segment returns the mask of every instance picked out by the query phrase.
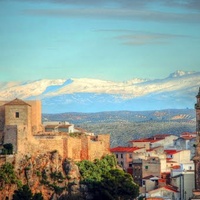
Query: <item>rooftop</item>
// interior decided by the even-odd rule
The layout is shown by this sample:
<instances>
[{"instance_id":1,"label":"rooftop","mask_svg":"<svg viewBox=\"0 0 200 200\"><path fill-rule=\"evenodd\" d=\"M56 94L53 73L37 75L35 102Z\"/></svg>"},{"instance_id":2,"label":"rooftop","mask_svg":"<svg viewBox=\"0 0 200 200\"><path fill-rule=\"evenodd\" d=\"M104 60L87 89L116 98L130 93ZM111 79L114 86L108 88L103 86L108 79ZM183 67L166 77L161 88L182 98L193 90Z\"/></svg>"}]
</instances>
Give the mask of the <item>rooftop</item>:
<instances>
[{"instance_id":1,"label":"rooftop","mask_svg":"<svg viewBox=\"0 0 200 200\"><path fill-rule=\"evenodd\" d=\"M142 148L137 147L125 147L119 146L117 147L111 148L110 151L113 152L133 152Z\"/></svg>"},{"instance_id":2,"label":"rooftop","mask_svg":"<svg viewBox=\"0 0 200 200\"><path fill-rule=\"evenodd\" d=\"M181 152L177 150L172 149L174 150L164 150L164 152L170 155L171 155Z\"/></svg>"},{"instance_id":3,"label":"rooftop","mask_svg":"<svg viewBox=\"0 0 200 200\"><path fill-rule=\"evenodd\" d=\"M20 99L17 98L5 104L6 105L26 105L31 106L29 104Z\"/></svg>"},{"instance_id":4,"label":"rooftop","mask_svg":"<svg viewBox=\"0 0 200 200\"><path fill-rule=\"evenodd\" d=\"M159 177L151 175L141 178L143 179L147 179L145 180L151 179L152 180L156 180L161 179Z\"/></svg>"},{"instance_id":5,"label":"rooftop","mask_svg":"<svg viewBox=\"0 0 200 200\"><path fill-rule=\"evenodd\" d=\"M149 191L148 193L152 193L157 190L163 190L161 189L169 190L173 192L179 193L177 192L179 192L176 187L169 185L165 185L167 186L160 187L154 190Z\"/></svg>"},{"instance_id":6,"label":"rooftop","mask_svg":"<svg viewBox=\"0 0 200 200\"><path fill-rule=\"evenodd\" d=\"M151 148L147 150L148 152L153 151L157 149L160 149L164 147L162 146L156 146L158 147Z\"/></svg>"},{"instance_id":7,"label":"rooftop","mask_svg":"<svg viewBox=\"0 0 200 200\"><path fill-rule=\"evenodd\" d=\"M72 125L66 125L60 124L62 125L46 125L45 128L67 128L71 126Z\"/></svg>"},{"instance_id":8,"label":"rooftop","mask_svg":"<svg viewBox=\"0 0 200 200\"><path fill-rule=\"evenodd\" d=\"M154 143L159 141L163 139L159 139L147 138L141 138L143 139L132 140L128 142L145 142Z\"/></svg>"}]
</instances>

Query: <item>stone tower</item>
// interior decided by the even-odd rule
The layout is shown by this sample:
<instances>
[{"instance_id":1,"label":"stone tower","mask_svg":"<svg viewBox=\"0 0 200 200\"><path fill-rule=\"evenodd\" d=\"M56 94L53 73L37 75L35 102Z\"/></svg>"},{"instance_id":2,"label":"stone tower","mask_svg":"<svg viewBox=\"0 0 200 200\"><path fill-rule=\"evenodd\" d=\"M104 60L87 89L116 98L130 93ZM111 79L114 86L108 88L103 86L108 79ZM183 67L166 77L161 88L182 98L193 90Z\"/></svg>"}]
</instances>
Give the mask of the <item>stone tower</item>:
<instances>
[{"instance_id":1,"label":"stone tower","mask_svg":"<svg viewBox=\"0 0 200 200\"><path fill-rule=\"evenodd\" d=\"M199 91L196 97L197 99L197 103L195 104L196 114L196 129L197 133L200 133L200 89L199 87ZM199 134L198 135L199 137Z\"/></svg>"},{"instance_id":2,"label":"stone tower","mask_svg":"<svg viewBox=\"0 0 200 200\"><path fill-rule=\"evenodd\" d=\"M7 143L12 143L13 145L14 152L17 152L24 151L24 145L31 135L31 106L27 103L17 98L12 101L9 102L4 105L5 109L5 117L4 136L4 144Z\"/></svg>"},{"instance_id":3,"label":"stone tower","mask_svg":"<svg viewBox=\"0 0 200 200\"><path fill-rule=\"evenodd\" d=\"M199 87L199 91L196 97L197 99L197 103L195 104L196 116L196 130L197 136L196 143L196 150L195 155L193 159L195 167L195 188L193 192L194 196L195 197L191 199L200 199L200 89Z\"/></svg>"}]
</instances>

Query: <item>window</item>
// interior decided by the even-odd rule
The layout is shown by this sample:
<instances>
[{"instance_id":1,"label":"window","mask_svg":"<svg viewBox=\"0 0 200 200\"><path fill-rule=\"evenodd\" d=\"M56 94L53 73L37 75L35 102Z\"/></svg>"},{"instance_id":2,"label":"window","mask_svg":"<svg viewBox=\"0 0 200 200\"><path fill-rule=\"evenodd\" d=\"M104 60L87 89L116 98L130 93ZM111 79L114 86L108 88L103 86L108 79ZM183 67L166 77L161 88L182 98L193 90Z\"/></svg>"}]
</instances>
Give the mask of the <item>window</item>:
<instances>
[{"instance_id":1,"label":"window","mask_svg":"<svg viewBox=\"0 0 200 200\"><path fill-rule=\"evenodd\" d=\"M123 164L124 165L122 161L121 160L121 165L123 168Z\"/></svg>"},{"instance_id":2,"label":"window","mask_svg":"<svg viewBox=\"0 0 200 200\"><path fill-rule=\"evenodd\" d=\"M118 158L118 154L116 154L116 158Z\"/></svg>"},{"instance_id":3,"label":"window","mask_svg":"<svg viewBox=\"0 0 200 200\"><path fill-rule=\"evenodd\" d=\"M123 154L121 154L121 158L123 158Z\"/></svg>"},{"instance_id":4,"label":"window","mask_svg":"<svg viewBox=\"0 0 200 200\"><path fill-rule=\"evenodd\" d=\"M145 187L146 183L147 182L143 180L142 182L142 186Z\"/></svg>"},{"instance_id":5,"label":"window","mask_svg":"<svg viewBox=\"0 0 200 200\"><path fill-rule=\"evenodd\" d=\"M16 112L15 115L16 118L19 118L19 112Z\"/></svg>"},{"instance_id":6,"label":"window","mask_svg":"<svg viewBox=\"0 0 200 200\"><path fill-rule=\"evenodd\" d=\"M129 158L132 158L132 154L129 154Z\"/></svg>"},{"instance_id":7,"label":"window","mask_svg":"<svg viewBox=\"0 0 200 200\"><path fill-rule=\"evenodd\" d=\"M129 167L132 167L132 165L133 164L129 163Z\"/></svg>"}]
</instances>

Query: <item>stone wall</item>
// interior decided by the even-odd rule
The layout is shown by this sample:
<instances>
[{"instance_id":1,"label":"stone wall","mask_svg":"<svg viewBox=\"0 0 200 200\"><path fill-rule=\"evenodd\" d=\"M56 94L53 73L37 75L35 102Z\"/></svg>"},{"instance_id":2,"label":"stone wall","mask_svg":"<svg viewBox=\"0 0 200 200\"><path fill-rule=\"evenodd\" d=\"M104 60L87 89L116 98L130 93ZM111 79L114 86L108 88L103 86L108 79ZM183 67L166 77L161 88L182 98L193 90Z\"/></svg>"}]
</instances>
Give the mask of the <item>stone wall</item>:
<instances>
[{"instance_id":1,"label":"stone wall","mask_svg":"<svg viewBox=\"0 0 200 200\"><path fill-rule=\"evenodd\" d=\"M91 136L91 140L89 140L88 151L88 159L90 160L99 159L103 156L107 154L110 154L110 135L108 134L102 134L95 136Z\"/></svg>"},{"instance_id":2,"label":"stone wall","mask_svg":"<svg viewBox=\"0 0 200 200\"><path fill-rule=\"evenodd\" d=\"M14 155L0 155L0 166L1 166L7 162L10 163L14 163L15 158Z\"/></svg>"},{"instance_id":3,"label":"stone wall","mask_svg":"<svg viewBox=\"0 0 200 200\"><path fill-rule=\"evenodd\" d=\"M105 152L104 143L100 141L90 141L89 150L89 156L88 158L89 160L100 159L104 154L105 156Z\"/></svg>"},{"instance_id":4,"label":"stone wall","mask_svg":"<svg viewBox=\"0 0 200 200\"><path fill-rule=\"evenodd\" d=\"M50 136L45 135L41 136L37 135L39 136L34 136L34 139L37 140L38 144L34 146L34 152L46 152L50 151L59 150L58 151L62 157L67 158L74 159L72 160L78 161L86 159L91 160L98 158L100 159L102 156L110 153L107 142L95 140L91 140L91 136L72 137L68 136L57 136L49 135ZM104 139L109 138L106 135Z\"/></svg>"},{"instance_id":5,"label":"stone wall","mask_svg":"<svg viewBox=\"0 0 200 200\"><path fill-rule=\"evenodd\" d=\"M57 150L63 158L70 158L76 161L84 160L86 159L93 160L96 158L100 158L104 155L110 153L110 135L103 135L93 136L83 135L79 137L71 137L66 134L58 133L51 134L44 131L42 127L41 120L41 101L28 101L24 102L20 100L16 99L11 102L0 102L0 131L4 137L4 143L12 143L14 148L14 152L17 153L16 157L19 161L23 156L35 153L40 153L49 152Z\"/></svg>"},{"instance_id":6,"label":"stone wall","mask_svg":"<svg viewBox=\"0 0 200 200\"><path fill-rule=\"evenodd\" d=\"M89 157L89 151L90 149L89 148L90 136L83 136L81 139L81 160L87 160Z\"/></svg>"},{"instance_id":7,"label":"stone wall","mask_svg":"<svg viewBox=\"0 0 200 200\"><path fill-rule=\"evenodd\" d=\"M66 153L64 153L67 158L70 158L75 160L76 161L80 161L81 159L81 152L82 148L81 143L81 138L71 137L66 137L68 138L64 139L65 144L66 143L64 151Z\"/></svg>"},{"instance_id":8,"label":"stone wall","mask_svg":"<svg viewBox=\"0 0 200 200\"><path fill-rule=\"evenodd\" d=\"M0 131L3 131L5 122L5 109L4 104L7 102L3 101L0 101Z\"/></svg>"},{"instance_id":9,"label":"stone wall","mask_svg":"<svg viewBox=\"0 0 200 200\"><path fill-rule=\"evenodd\" d=\"M42 120L41 105L41 101L37 100L29 100L24 102L29 103L27 104L31 105L31 116L32 130L33 134L38 133L36 132L42 131Z\"/></svg>"},{"instance_id":10,"label":"stone wall","mask_svg":"<svg viewBox=\"0 0 200 200\"><path fill-rule=\"evenodd\" d=\"M31 124L31 107L27 105L5 105L5 125L26 125L30 126ZM14 116L16 115L14 114L19 113L19 117Z\"/></svg>"},{"instance_id":11,"label":"stone wall","mask_svg":"<svg viewBox=\"0 0 200 200\"><path fill-rule=\"evenodd\" d=\"M110 134L99 134L97 137L99 142L100 141L103 143L105 152L109 152L108 151L110 152Z\"/></svg>"},{"instance_id":12,"label":"stone wall","mask_svg":"<svg viewBox=\"0 0 200 200\"><path fill-rule=\"evenodd\" d=\"M4 144L11 143L12 143L13 147L13 151L16 152L17 152L17 126L15 125L7 125L6 127L5 125L4 132Z\"/></svg>"},{"instance_id":13,"label":"stone wall","mask_svg":"<svg viewBox=\"0 0 200 200\"><path fill-rule=\"evenodd\" d=\"M31 152L32 151L31 146L32 141L33 143L33 139L30 133L30 131L29 126L19 125L17 127L17 153L19 153L25 155Z\"/></svg>"},{"instance_id":14,"label":"stone wall","mask_svg":"<svg viewBox=\"0 0 200 200\"><path fill-rule=\"evenodd\" d=\"M36 146L34 146L34 151L37 152L43 153L45 152L49 152L57 150L62 157L63 155L63 141L62 136L54 136L48 135L50 136L34 136L33 138L37 141L38 145Z\"/></svg>"}]
</instances>

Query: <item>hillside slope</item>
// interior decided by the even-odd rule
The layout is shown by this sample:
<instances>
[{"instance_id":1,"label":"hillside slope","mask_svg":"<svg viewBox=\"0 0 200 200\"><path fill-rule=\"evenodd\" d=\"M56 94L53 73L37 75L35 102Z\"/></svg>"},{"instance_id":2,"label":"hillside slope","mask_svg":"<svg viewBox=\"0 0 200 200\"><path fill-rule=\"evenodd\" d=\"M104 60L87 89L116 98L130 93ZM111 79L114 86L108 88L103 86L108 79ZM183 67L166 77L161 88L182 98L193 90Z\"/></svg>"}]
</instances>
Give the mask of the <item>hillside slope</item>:
<instances>
[{"instance_id":1,"label":"hillside slope","mask_svg":"<svg viewBox=\"0 0 200 200\"><path fill-rule=\"evenodd\" d=\"M68 121L88 131L96 134L103 133L109 133L111 136L111 147L116 146L122 145L126 145L127 141L140 138L147 137L151 136L155 134L174 134L178 136L183 132L194 132L196 128L195 111L194 109L172 109L170 110L142 111L122 111L110 112L88 113L72 113L50 114L43 114L43 121Z\"/></svg>"}]
</instances>

